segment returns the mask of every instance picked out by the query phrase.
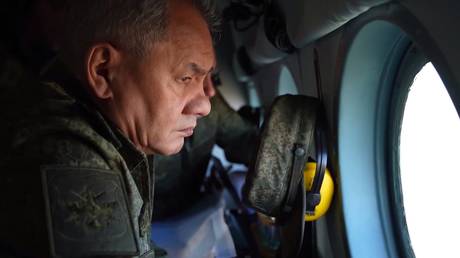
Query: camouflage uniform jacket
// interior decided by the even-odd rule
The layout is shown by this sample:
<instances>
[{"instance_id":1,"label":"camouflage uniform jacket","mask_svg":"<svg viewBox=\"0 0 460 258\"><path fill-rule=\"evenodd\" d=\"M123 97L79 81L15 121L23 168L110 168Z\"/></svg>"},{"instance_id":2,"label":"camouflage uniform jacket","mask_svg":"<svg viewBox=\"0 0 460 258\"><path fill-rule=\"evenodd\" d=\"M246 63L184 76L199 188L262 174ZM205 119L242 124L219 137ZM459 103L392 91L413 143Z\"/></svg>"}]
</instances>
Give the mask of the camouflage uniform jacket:
<instances>
[{"instance_id":1,"label":"camouflage uniform jacket","mask_svg":"<svg viewBox=\"0 0 460 258\"><path fill-rule=\"evenodd\" d=\"M26 92L17 92L11 96L16 102L10 100L9 107L2 107L2 112L9 113L9 117L14 120L7 124L6 137L2 137L2 147L4 154L0 160L0 191L2 198L0 206L0 254L24 257L47 257L52 256L69 257L95 256L112 257L155 257L154 251L150 246L150 223L152 215L153 197L153 168L147 157L135 148L133 144L113 125L105 119L90 103L89 99L83 92L83 87L75 80L59 78L53 82L29 85Z\"/></svg>"},{"instance_id":2,"label":"camouflage uniform jacket","mask_svg":"<svg viewBox=\"0 0 460 258\"><path fill-rule=\"evenodd\" d=\"M258 130L257 126L248 120L245 119L229 106L220 94L218 94L211 99L211 111L209 115L198 120L198 123L193 135L189 138L187 138L180 153L172 156L167 156L155 155L155 194L154 217L160 219L164 218L187 208L197 200L200 196L200 190L211 155L212 147L216 144L223 148L228 159L233 162L248 164L250 160L256 145Z\"/></svg>"}]
</instances>

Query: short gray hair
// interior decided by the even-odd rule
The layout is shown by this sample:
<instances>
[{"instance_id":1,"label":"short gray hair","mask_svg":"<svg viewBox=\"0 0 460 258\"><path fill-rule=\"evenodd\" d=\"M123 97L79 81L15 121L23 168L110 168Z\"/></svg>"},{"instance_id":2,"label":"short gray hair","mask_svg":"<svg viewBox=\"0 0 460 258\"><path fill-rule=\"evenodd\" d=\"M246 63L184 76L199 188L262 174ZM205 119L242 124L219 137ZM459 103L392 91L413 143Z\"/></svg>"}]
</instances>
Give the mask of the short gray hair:
<instances>
[{"instance_id":1,"label":"short gray hair","mask_svg":"<svg viewBox=\"0 0 460 258\"><path fill-rule=\"evenodd\" d=\"M65 22L66 26L62 48L63 55L73 65L78 64L88 47L92 44L99 41L110 42L116 46L126 50L137 57L141 57L146 54L147 47L153 43L161 40L164 38L167 25L169 7L168 0L66 0L64 5L65 11ZM215 5L213 0L192 0L193 5L198 9L207 23L210 31L213 36L218 35L219 31L220 21L219 16L216 12Z\"/></svg>"},{"instance_id":2,"label":"short gray hair","mask_svg":"<svg viewBox=\"0 0 460 258\"><path fill-rule=\"evenodd\" d=\"M199 10L203 17L206 21L208 25L209 30L215 41L219 40L220 39L221 27L221 18L220 14L216 11L216 8L215 1L211 0L194 0L193 3L195 7Z\"/></svg>"}]
</instances>

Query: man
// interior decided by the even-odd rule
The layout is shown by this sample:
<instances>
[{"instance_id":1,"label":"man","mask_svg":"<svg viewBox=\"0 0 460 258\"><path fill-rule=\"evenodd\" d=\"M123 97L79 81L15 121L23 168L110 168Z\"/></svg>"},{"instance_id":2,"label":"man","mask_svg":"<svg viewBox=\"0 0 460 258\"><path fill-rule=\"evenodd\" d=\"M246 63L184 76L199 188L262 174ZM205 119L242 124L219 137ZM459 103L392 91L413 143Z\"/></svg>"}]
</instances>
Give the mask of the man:
<instances>
[{"instance_id":1,"label":"man","mask_svg":"<svg viewBox=\"0 0 460 258\"><path fill-rule=\"evenodd\" d=\"M211 34L213 13L207 1L167 0L81 0L66 2L63 43L60 47L64 61L72 75L71 79L62 71L67 69L61 66L55 67L49 73L50 82L32 87L29 91L11 95L17 102L5 108L16 114L17 120L9 134L8 153L1 161L1 183L0 247L2 255L36 257L83 257L93 256L116 257L154 257L154 252L150 246L150 225L153 203L153 167L146 154L174 154L180 150L185 138L192 135L198 119L211 111L209 99L215 92L206 79L215 65Z\"/></svg>"}]
</instances>

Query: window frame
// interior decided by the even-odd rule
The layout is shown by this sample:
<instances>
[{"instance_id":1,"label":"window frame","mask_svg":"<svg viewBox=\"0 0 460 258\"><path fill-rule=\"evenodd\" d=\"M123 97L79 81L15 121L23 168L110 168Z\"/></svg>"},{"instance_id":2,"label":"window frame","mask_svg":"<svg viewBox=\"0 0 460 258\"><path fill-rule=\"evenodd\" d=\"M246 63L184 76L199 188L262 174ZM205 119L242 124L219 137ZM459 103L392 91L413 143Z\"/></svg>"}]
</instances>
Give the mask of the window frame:
<instances>
[{"instance_id":1,"label":"window frame","mask_svg":"<svg viewBox=\"0 0 460 258\"><path fill-rule=\"evenodd\" d=\"M345 26L343 30L341 47L339 47L338 78L336 87L340 89L334 98L336 115L333 133L337 140L334 146L335 153L332 157L334 169L338 174L338 183L339 187L337 194L341 208L339 223L343 223L345 243L349 257L410 257L402 244L399 227L394 223L393 208L390 191L393 183L389 181L388 177L390 173L389 160L388 122L381 123L390 119L390 107L393 85L405 53L412 42L429 58L438 72L456 108L460 112L460 85L448 62L450 50L439 44L425 26L407 9L396 2L373 8ZM356 122L346 117L358 110L343 109L347 105L356 105L351 101L360 102L363 98L356 97L352 99L344 95L351 95L354 89L366 91L367 87L356 88L349 82L344 82L344 78L349 71L347 67L353 46L368 25L376 21L384 21L393 25L407 37L408 43L405 50L401 44L402 53L399 59L395 55L386 62L397 62L395 71L387 70L391 66L360 66L370 68L374 76L373 80L379 79L383 83L366 83L369 86L389 89L390 94L382 96L379 100L380 109L374 109L381 113L373 119L374 125L370 123L361 128L359 132L366 132L371 129L374 136L368 139L377 147L371 148L368 142L363 145L361 141L350 133L354 128L347 128L346 124ZM368 52L368 48L378 49L383 47L378 40L371 44L362 47L361 51L369 53L370 57L365 54L354 58L361 59L377 58L372 52ZM361 167L357 170L348 160L356 160L358 156L360 162L368 163L366 167ZM363 75L368 76L366 71L359 73L355 72L351 77L359 78ZM374 33L371 37L379 38L389 31L380 31L380 33ZM364 146L373 155L358 150ZM366 182L354 186L353 180ZM368 227L372 227L376 235L372 235ZM361 110L370 107L361 105ZM359 240L366 239L365 245ZM355 119L368 119L359 116ZM373 210L371 215L368 209ZM337 222L329 217L330 221ZM330 234L335 233L329 229ZM376 130L381 125L382 129ZM363 210L365 215L360 215ZM385 89L383 93L388 94ZM391 80L391 84L386 83Z\"/></svg>"},{"instance_id":2,"label":"window frame","mask_svg":"<svg viewBox=\"0 0 460 258\"><path fill-rule=\"evenodd\" d=\"M406 53L400 65L399 70L393 88L390 107L388 131L387 154L389 158L388 163L389 173L388 182L390 197L392 203L391 208L392 219L396 229L399 234L395 234L397 242L398 248L404 257L415 258L415 254L412 248L404 210L404 204L400 174L400 151L399 151L401 131L405 108L410 89L416 76L420 71L429 61L423 53L415 44L411 44Z\"/></svg>"},{"instance_id":3,"label":"window frame","mask_svg":"<svg viewBox=\"0 0 460 258\"><path fill-rule=\"evenodd\" d=\"M388 113L392 87L398 71L400 63L410 43L410 39L400 27L386 20L375 19L362 25L352 39L345 60L341 77L338 112L338 155L343 211L349 250L352 257L399 257L399 249L396 244L394 228L392 224L391 206L387 177L388 172L386 150L387 137ZM362 239L366 239L366 245L362 245ZM363 67L369 68L363 71Z\"/></svg>"}]
</instances>

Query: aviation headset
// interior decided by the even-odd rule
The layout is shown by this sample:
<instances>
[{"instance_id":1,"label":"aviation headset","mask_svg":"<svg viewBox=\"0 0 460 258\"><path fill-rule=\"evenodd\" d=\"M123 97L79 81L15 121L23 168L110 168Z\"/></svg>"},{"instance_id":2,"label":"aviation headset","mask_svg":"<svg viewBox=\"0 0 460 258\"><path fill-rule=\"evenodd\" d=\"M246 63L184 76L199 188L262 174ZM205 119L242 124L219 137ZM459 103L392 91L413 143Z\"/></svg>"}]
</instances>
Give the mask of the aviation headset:
<instances>
[{"instance_id":1,"label":"aviation headset","mask_svg":"<svg viewBox=\"0 0 460 258\"><path fill-rule=\"evenodd\" d=\"M316 47L314 50L314 62L316 75L317 89L319 101L316 117L314 138L315 144L316 158L315 163L310 162L306 164L303 175L304 179L304 184L306 192L305 209L305 221L312 221L316 220L326 213L329 208L334 190L334 185L327 167L328 158L327 139L327 123L326 116L323 104L323 98L321 86L321 75L319 67L319 57ZM296 187L301 180L295 176L303 176L293 170L290 182L290 190L286 198L286 205L283 211L288 212L292 210L296 193ZM306 150L300 145L296 143L293 165L293 169L299 169L303 165L298 162L305 162L305 158Z\"/></svg>"},{"instance_id":2,"label":"aviation headset","mask_svg":"<svg viewBox=\"0 0 460 258\"><path fill-rule=\"evenodd\" d=\"M292 211L294 207L298 186L307 188L305 207L306 219L310 221L318 218L317 213L325 214L325 210L316 209L321 202L321 209L327 209L332 198L333 184L329 173L326 168L328 159L327 142L326 136L327 124L324 108L322 102L321 84L317 52L315 49L315 64L317 75L318 98L296 95L287 95L278 97L273 103L262 129L257 150L256 158L251 166L243 191L245 201L257 210L266 215L274 217L282 217ZM308 152L313 148L313 139L316 152L316 165L307 164ZM323 183L326 179L326 188ZM328 197L322 198L322 194Z\"/></svg>"},{"instance_id":3,"label":"aviation headset","mask_svg":"<svg viewBox=\"0 0 460 258\"><path fill-rule=\"evenodd\" d=\"M303 144L295 143L294 156L291 175L285 203L283 211L287 213L291 212L295 204L295 200L297 192L297 188L301 183L302 175L304 178L304 186L306 190L306 197L305 220L310 221L315 220L320 217L317 213L320 212L322 216L329 206L330 198L324 199L321 195L321 191L327 171L327 161L328 157L326 136L325 127L325 117L321 106L319 106L317 112L315 133L314 137L316 154L316 163L311 162L306 163L307 150ZM324 210L316 211L316 207L320 204L322 199L326 201L325 207L328 207ZM322 195L332 195L333 188L328 188ZM303 170L303 175L301 174Z\"/></svg>"}]
</instances>

